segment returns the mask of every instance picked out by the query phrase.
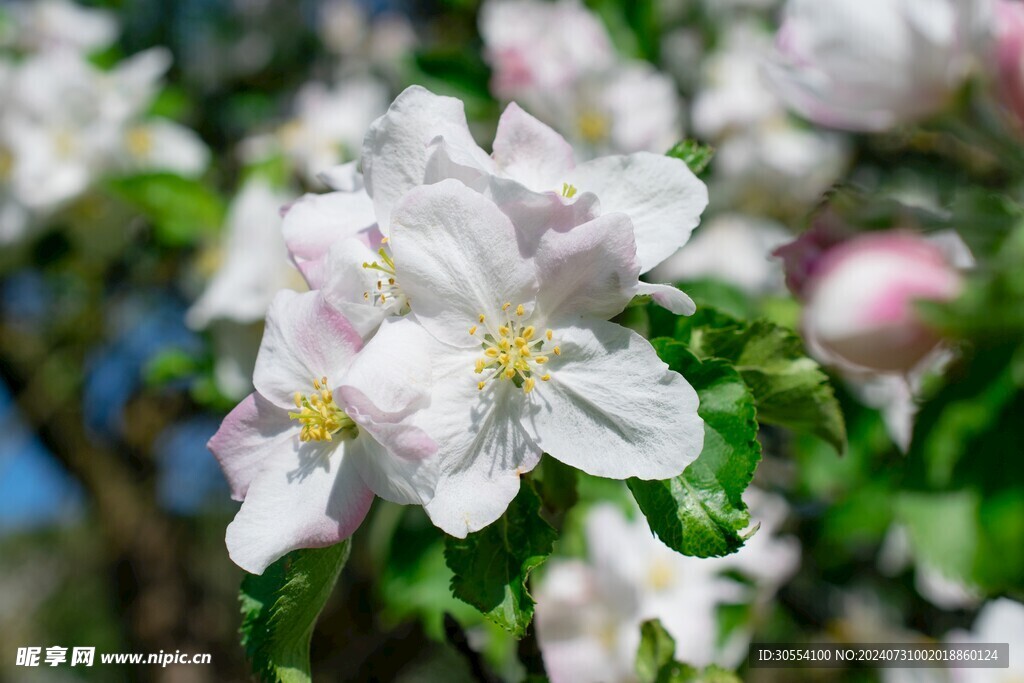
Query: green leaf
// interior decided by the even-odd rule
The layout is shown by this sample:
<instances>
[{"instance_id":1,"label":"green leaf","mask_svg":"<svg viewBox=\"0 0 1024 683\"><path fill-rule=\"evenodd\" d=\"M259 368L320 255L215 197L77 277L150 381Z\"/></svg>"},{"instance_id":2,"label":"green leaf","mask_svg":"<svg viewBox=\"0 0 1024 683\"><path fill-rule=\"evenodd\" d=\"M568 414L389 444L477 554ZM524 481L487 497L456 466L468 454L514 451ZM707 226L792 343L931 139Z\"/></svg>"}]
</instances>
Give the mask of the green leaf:
<instances>
[{"instance_id":1,"label":"green leaf","mask_svg":"<svg viewBox=\"0 0 1024 683\"><path fill-rule=\"evenodd\" d=\"M144 215L153 225L157 239L164 244L171 246L183 246L192 244L203 237L215 234L220 230L225 214L225 208L222 200L217 194L198 181L167 173L156 173L126 176L109 180L107 186L111 192Z\"/></svg>"},{"instance_id":2,"label":"green leaf","mask_svg":"<svg viewBox=\"0 0 1024 683\"><path fill-rule=\"evenodd\" d=\"M660 671L674 660L676 644L673 638L657 619L653 619L641 623L641 640L638 651L635 665L638 678L641 683L656 683Z\"/></svg>"},{"instance_id":3,"label":"green leaf","mask_svg":"<svg viewBox=\"0 0 1024 683\"><path fill-rule=\"evenodd\" d=\"M549 511L556 513L563 513L570 509L578 500L577 484L578 471L545 453L542 457L541 462L531 475L545 508Z\"/></svg>"},{"instance_id":4,"label":"green leaf","mask_svg":"<svg viewBox=\"0 0 1024 683\"><path fill-rule=\"evenodd\" d=\"M247 575L242 583L240 595L243 616L241 639L255 675L265 683L306 683L310 682L310 643L316 621L331 593L350 552L350 541L346 541L326 548L297 550L283 557L266 569L262 575Z\"/></svg>"},{"instance_id":5,"label":"green leaf","mask_svg":"<svg viewBox=\"0 0 1024 683\"><path fill-rule=\"evenodd\" d=\"M740 679L733 673L714 665L701 670L674 660L676 642L657 619L644 622L641 626L641 640L635 666L639 683L740 683Z\"/></svg>"},{"instance_id":6,"label":"green leaf","mask_svg":"<svg viewBox=\"0 0 1024 683\"><path fill-rule=\"evenodd\" d=\"M714 148L700 143L694 140L687 139L678 143L669 150L665 155L683 160L694 174L699 176L705 171L713 159L715 152Z\"/></svg>"},{"instance_id":7,"label":"green leaf","mask_svg":"<svg viewBox=\"0 0 1024 683\"><path fill-rule=\"evenodd\" d=\"M462 539L446 537L445 559L454 574L451 585L453 595L481 610L485 617L519 637L524 635L533 615L534 602L527 589L527 582L532 571L546 560L557 537L555 530L539 516L541 502L530 481L524 481L519 493L501 518L487 527Z\"/></svg>"},{"instance_id":8,"label":"green leaf","mask_svg":"<svg viewBox=\"0 0 1024 683\"><path fill-rule=\"evenodd\" d=\"M712 357L725 359L735 366L755 396L759 422L781 426L803 433L813 434L823 439L841 454L846 448L846 430L841 408L827 377L818 364L805 354L802 343L792 331L762 319L749 324L732 319L717 311L704 309L688 319L680 319L676 337L690 342L690 347L699 358Z\"/></svg>"},{"instance_id":9,"label":"green leaf","mask_svg":"<svg viewBox=\"0 0 1024 683\"><path fill-rule=\"evenodd\" d=\"M668 546L683 554L701 557L721 556L734 552L742 546L745 539L738 533L749 524L749 515L741 496L751 480L761 456L754 398L738 372L726 361L718 359L698 360L682 343L667 339L654 339L653 343L661 358L690 382L700 398L699 414L705 423L704 445L701 454L680 476L662 481L629 480L628 484L654 532Z\"/></svg>"}]
</instances>

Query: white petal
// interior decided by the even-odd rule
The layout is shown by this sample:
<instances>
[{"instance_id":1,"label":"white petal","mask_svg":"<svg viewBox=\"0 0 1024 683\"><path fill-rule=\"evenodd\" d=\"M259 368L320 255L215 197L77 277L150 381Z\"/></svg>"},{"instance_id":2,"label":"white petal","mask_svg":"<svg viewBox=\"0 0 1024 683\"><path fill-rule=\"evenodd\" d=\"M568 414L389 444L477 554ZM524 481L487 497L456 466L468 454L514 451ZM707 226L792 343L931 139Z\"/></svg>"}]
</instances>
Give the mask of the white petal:
<instances>
[{"instance_id":1,"label":"white petal","mask_svg":"<svg viewBox=\"0 0 1024 683\"><path fill-rule=\"evenodd\" d=\"M291 453L296 435L295 424L288 416L287 412L274 405L258 394L254 392L241 401L226 417L215 435L210 439L208 446L220 464L231 488L233 500L243 500L250 484L269 459Z\"/></svg>"},{"instance_id":2,"label":"white petal","mask_svg":"<svg viewBox=\"0 0 1024 683\"><path fill-rule=\"evenodd\" d=\"M703 442L703 422L697 415L698 397L685 378L669 370L646 340L629 329L604 321L586 321L571 327L555 327L553 341L561 347L561 355L551 355L547 370L552 379L538 383L531 396L531 412L523 422L542 449L563 462L593 475L614 478L664 479L678 475L699 455Z\"/></svg>"},{"instance_id":3,"label":"white petal","mask_svg":"<svg viewBox=\"0 0 1024 683\"><path fill-rule=\"evenodd\" d=\"M333 190L345 192L356 192L364 189L364 180L359 168L359 162L354 161L334 166L325 171L320 172L317 176L319 180Z\"/></svg>"},{"instance_id":4,"label":"white petal","mask_svg":"<svg viewBox=\"0 0 1024 683\"><path fill-rule=\"evenodd\" d=\"M390 417L376 416L377 421L395 421L410 414L413 410L424 406L429 402L433 381L431 350L436 348L436 343L418 326L407 318L393 318L384 322L379 330L356 357L341 382L340 394L345 398L350 388L358 389L361 397L367 399L375 409ZM443 354L446 349L441 346L437 351ZM471 361L467 370L474 369Z\"/></svg>"},{"instance_id":5,"label":"white petal","mask_svg":"<svg viewBox=\"0 0 1024 683\"><path fill-rule=\"evenodd\" d=\"M372 269L364 268L362 264L380 260L380 255L359 238L350 238L335 243L331 248L320 277L321 293L327 301L344 315L363 338L367 339L374 334L382 321L392 313L387 304L380 304L376 292L376 286L380 272Z\"/></svg>"},{"instance_id":6,"label":"white petal","mask_svg":"<svg viewBox=\"0 0 1024 683\"><path fill-rule=\"evenodd\" d=\"M296 450L268 460L267 467L251 482L241 509L227 529L226 540L231 559L248 572L259 574L270 564L289 551L299 548L326 547L349 537L364 519L374 495L362 480L353 458L346 455L346 443L317 444L309 443Z\"/></svg>"},{"instance_id":7,"label":"white petal","mask_svg":"<svg viewBox=\"0 0 1024 683\"><path fill-rule=\"evenodd\" d=\"M690 316L696 311L696 305L689 296L671 284L653 284L641 282L636 289L636 295L648 295L652 297L653 301L662 307L677 315Z\"/></svg>"},{"instance_id":8,"label":"white petal","mask_svg":"<svg viewBox=\"0 0 1024 683\"><path fill-rule=\"evenodd\" d=\"M503 304L532 304L538 286L532 262L521 255L514 226L493 202L456 181L447 180L437 184L416 188L407 194L395 211L392 245L398 282L408 296L419 320L439 338L459 346L480 346L469 333L470 327L478 323L480 314L495 322Z\"/></svg>"},{"instance_id":9,"label":"white petal","mask_svg":"<svg viewBox=\"0 0 1024 683\"><path fill-rule=\"evenodd\" d=\"M536 191L559 191L564 178L575 166L572 147L561 135L523 110L513 102L507 106L499 121L493 147L493 158L500 172Z\"/></svg>"},{"instance_id":10,"label":"white petal","mask_svg":"<svg viewBox=\"0 0 1024 683\"><path fill-rule=\"evenodd\" d=\"M339 241L357 236L370 245L375 221L372 202L364 191L351 192L334 192L322 195L307 194L290 206L285 216L282 229L286 243L290 252L312 288L318 288L324 279L323 263L331 247Z\"/></svg>"},{"instance_id":11,"label":"white petal","mask_svg":"<svg viewBox=\"0 0 1024 683\"><path fill-rule=\"evenodd\" d=\"M170 172L189 177L200 176L210 162L210 151L201 138L191 129L166 119L155 118L130 130L125 137L127 162L131 167L149 170ZM132 140L138 140L137 146L132 144Z\"/></svg>"},{"instance_id":12,"label":"white petal","mask_svg":"<svg viewBox=\"0 0 1024 683\"><path fill-rule=\"evenodd\" d=\"M604 157L582 164L569 174L567 181L581 192L592 192L598 196L604 213L619 212L627 214L633 223L638 257L641 264L641 272L646 272L671 255L687 241L708 203L707 188L681 160L651 153L642 152L631 155Z\"/></svg>"},{"instance_id":13,"label":"white petal","mask_svg":"<svg viewBox=\"0 0 1024 683\"><path fill-rule=\"evenodd\" d=\"M391 452L373 439L368 437L360 439L362 449L354 460L361 477L375 494L389 501L400 504L423 505L433 499L437 477L435 464L430 458L412 459L404 458Z\"/></svg>"},{"instance_id":14,"label":"white petal","mask_svg":"<svg viewBox=\"0 0 1024 683\"><path fill-rule=\"evenodd\" d=\"M362 339L343 316L329 305L318 292L296 293L285 289L276 296L268 312L264 337L256 362L253 381L257 391L279 407L293 410L295 391L305 395L313 391L313 381L327 376L332 388L336 386L362 345Z\"/></svg>"},{"instance_id":15,"label":"white petal","mask_svg":"<svg viewBox=\"0 0 1024 683\"><path fill-rule=\"evenodd\" d=\"M639 269L630 218L620 212L605 215L565 232L550 230L543 235L535 257L540 284L538 307L545 318L567 320L586 316L607 319L622 311L632 298L638 281Z\"/></svg>"},{"instance_id":16,"label":"white petal","mask_svg":"<svg viewBox=\"0 0 1024 683\"><path fill-rule=\"evenodd\" d=\"M362 160L366 188L373 200L381 230L385 235L389 235L392 208L408 190L423 184L428 157L428 145L439 136L467 150L475 149L481 165L486 169L491 159L475 144L469 131L462 102L454 98L438 96L419 86L411 86L398 96L385 115L375 121L364 141Z\"/></svg>"}]
</instances>

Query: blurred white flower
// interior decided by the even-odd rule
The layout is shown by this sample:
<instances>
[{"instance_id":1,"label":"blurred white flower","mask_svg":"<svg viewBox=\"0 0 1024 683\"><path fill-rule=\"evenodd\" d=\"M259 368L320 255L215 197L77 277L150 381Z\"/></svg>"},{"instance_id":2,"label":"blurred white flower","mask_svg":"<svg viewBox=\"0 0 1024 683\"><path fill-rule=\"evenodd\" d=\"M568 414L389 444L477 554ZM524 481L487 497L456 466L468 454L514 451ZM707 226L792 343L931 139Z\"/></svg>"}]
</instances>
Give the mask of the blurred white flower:
<instances>
[{"instance_id":1,"label":"blurred white flower","mask_svg":"<svg viewBox=\"0 0 1024 683\"><path fill-rule=\"evenodd\" d=\"M776 92L797 112L819 125L858 131L882 131L933 115L946 106L970 74L982 42L991 28L991 2L987 0L936 0L928 3L917 0L788 0L777 37L775 58L768 64L766 72Z\"/></svg>"},{"instance_id":2,"label":"blurred white flower","mask_svg":"<svg viewBox=\"0 0 1024 683\"><path fill-rule=\"evenodd\" d=\"M970 586L955 578L949 576L922 557L914 557L909 530L903 524L893 524L884 537L878 556L877 565L880 571L887 576L893 577L901 573L913 562L915 563L915 587L918 593L932 604L944 610L952 610L972 608L981 602L981 592L975 587Z\"/></svg>"},{"instance_id":3,"label":"blurred white flower","mask_svg":"<svg viewBox=\"0 0 1024 683\"><path fill-rule=\"evenodd\" d=\"M1000 598L987 603L980 611L970 632L954 632L947 637L947 642L980 643L1009 643L1009 667L1004 669L958 668L951 671L951 677L954 683L1013 683L1024 679L1024 604L1007 598Z\"/></svg>"},{"instance_id":4,"label":"blurred white flower","mask_svg":"<svg viewBox=\"0 0 1024 683\"><path fill-rule=\"evenodd\" d=\"M782 197L801 208L817 201L823 192L839 178L848 161L849 154L845 139L839 134L805 129L791 120L782 101L764 84L761 72L764 61L770 52L770 36L759 26L751 22L737 22L728 26L719 50L706 59L700 88L693 104L693 125L695 133L716 146L717 151L713 167L716 203L720 206L743 206L752 210L778 210Z\"/></svg>"},{"instance_id":5,"label":"blurred white flower","mask_svg":"<svg viewBox=\"0 0 1024 683\"><path fill-rule=\"evenodd\" d=\"M243 186L233 201L228 214L223 242L206 260L217 262L216 268L204 291L187 312L186 323L195 329L210 329L216 353L215 380L220 391L233 398L240 398L252 389L252 375L261 337L260 326L275 295L283 289L306 290L305 284L288 256L281 230L281 210L290 197L260 179L252 179Z\"/></svg>"},{"instance_id":6,"label":"blurred white flower","mask_svg":"<svg viewBox=\"0 0 1024 683\"><path fill-rule=\"evenodd\" d=\"M761 528L737 554L723 558L701 559L676 554L654 537L641 514L628 521L620 509L604 504L593 507L586 520L587 560L552 560L535 586L537 634L546 667L553 683L615 683L635 680L634 665L640 638L640 623L656 617L677 641L676 659L699 666L714 663L732 667L742 660L751 636L750 625L741 626L720 643L716 611L721 604L757 603L769 598L795 572L799 561L799 546L795 538L775 536L787 512L784 501L752 488L745 495L751 506L752 522L761 522ZM728 571L741 573L754 584L743 584L724 574Z\"/></svg>"},{"instance_id":7,"label":"blurred white flower","mask_svg":"<svg viewBox=\"0 0 1024 683\"><path fill-rule=\"evenodd\" d=\"M500 100L515 101L560 132L573 143L584 159L606 154L645 151L664 153L682 137L681 109L677 89L672 79L645 62L620 60L600 19L577 0L563 0L553 3L536 0L490 0L481 7L480 29L485 45L485 57L493 68L491 90Z\"/></svg>"},{"instance_id":8,"label":"blurred white flower","mask_svg":"<svg viewBox=\"0 0 1024 683\"><path fill-rule=\"evenodd\" d=\"M729 283L751 294L778 293L784 289L782 265L771 256L774 250L791 239L791 235L779 224L769 220L741 214L730 213L717 215L698 228L689 242L673 256L651 271L652 280L660 282L678 282L708 278L713 278Z\"/></svg>"},{"instance_id":9,"label":"blurred white flower","mask_svg":"<svg viewBox=\"0 0 1024 683\"><path fill-rule=\"evenodd\" d=\"M56 49L68 49L83 53L90 53L109 47L116 39L119 29L116 19L110 11L84 7L68 0L23 0L12 4L8 8L11 24L0 42L28 52Z\"/></svg>"},{"instance_id":10,"label":"blurred white flower","mask_svg":"<svg viewBox=\"0 0 1024 683\"><path fill-rule=\"evenodd\" d=\"M318 175L342 162L357 159L366 132L372 122L386 111L390 102L389 89L384 83L370 76L359 76L343 80L331 87L319 82L309 82L297 94L293 118L282 125L272 134L258 136L243 142L243 154L249 161L257 161L273 154L284 154L303 178L310 183L315 183Z\"/></svg>"},{"instance_id":11,"label":"blurred white flower","mask_svg":"<svg viewBox=\"0 0 1024 683\"><path fill-rule=\"evenodd\" d=\"M393 69L401 58L410 52L418 40L408 17L404 14L389 12L371 18L364 7L354 0L328 0L319 5L317 29L324 46L330 51L343 57L348 65L361 61L386 70Z\"/></svg>"}]
</instances>

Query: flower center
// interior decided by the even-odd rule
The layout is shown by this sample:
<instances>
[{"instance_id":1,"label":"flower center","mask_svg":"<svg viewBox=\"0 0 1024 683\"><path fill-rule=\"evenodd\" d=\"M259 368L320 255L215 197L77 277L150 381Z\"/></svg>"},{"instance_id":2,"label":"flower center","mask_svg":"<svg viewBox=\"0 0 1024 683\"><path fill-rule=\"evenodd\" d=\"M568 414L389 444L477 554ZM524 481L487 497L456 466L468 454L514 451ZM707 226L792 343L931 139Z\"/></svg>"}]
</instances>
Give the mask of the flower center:
<instances>
[{"instance_id":1,"label":"flower center","mask_svg":"<svg viewBox=\"0 0 1024 683\"><path fill-rule=\"evenodd\" d=\"M537 376L543 382L551 379L544 366L550 358L542 352L544 345L553 342L553 332L549 328L543 336L538 337L534 326L525 324L521 319L525 313L524 305L520 304L514 309L514 315L510 314L511 303L506 303L501 309L507 316L505 323L499 326L495 332L482 332L481 346L484 350L484 356L476 360L475 369L476 374L488 373L484 379L478 382L478 389L482 391L490 380L500 381L509 380L528 394L534 389ZM468 332L474 336L478 336L478 328L475 324ZM561 355L560 347L556 345L552 348L552 354ZM487 321L482 313L479 317L480 324Z\"/></svg>"},{"instance_id":2,"label":"flower center","mask_svg":"<svg viewBox=\"0 0 1024 683\"><path fill-rule=\"evenodd\" d=\"M561 196L567 198L572 198L576 195L578 190L574 185L567 183L562 183Z\"/></svg>"},{"instance_id":3,"label":"flower center","mask_svg":"<svg viewBox=\"0 0 1024 683\"><path fill-rule=\"evenodd\" d=\"M133 127L126 133L125 138L126 145L130 154L138 158L145 158L152 152L154 145L152 134L143 127Z\"/></svg>"},{"instance_id":4,"label":"flower center","mask_svg":"<svg viewBox=\"0 0 1024 683\"><path fill-rule=\"evenodd\" d=\"M580 135L585 142L592 144L597 144L602 142L607 139L611 128L611 122L607 116L596 110L586 110L577 117L577 127Z\"/></svg>"},{"instance_id":5,"label":"flower center","mask_svg":"<svg viewBox=\"0 0 1024 683\"><path fill-rule=\"evenodd\" d=\"M295 392L294 399L298 412L289 412L289 417L302 425L300 436L301 442L318 441L332 441L334 435L344 431L343 436L355 436L358 432L358 426L335 402L326 377L313 380L314 392L304 397L301 392Z\"/></svg>"},{"instance_id":6,"label":"flower center","mask_svg":"<svg viewBox=\"0 0 1024 683\"><path fill-rule=\"evenodd\" d=\"M364 299L371 302L375 305L389 305L397 315L404 315L410 311L410 301L396 281L394 261L387 248L385 239L384 245L378 251L382 261L365 262L361 265L364 269L376 271L379 275L375 284L375 291L364 291Z\"/></svg>"},{"instance_id":7,"label":"flower center","mask_svg":"<svg viewBox=\"0 0 1024 683\"><path fill-rule=\"evenodd\" d=\"M666 558L656 558L652 562L649 568L647 576L647 583L649 587L655 591L663 591L673 586L676 581L675 573L671 564Z\"/></svg>"}]
</instances>

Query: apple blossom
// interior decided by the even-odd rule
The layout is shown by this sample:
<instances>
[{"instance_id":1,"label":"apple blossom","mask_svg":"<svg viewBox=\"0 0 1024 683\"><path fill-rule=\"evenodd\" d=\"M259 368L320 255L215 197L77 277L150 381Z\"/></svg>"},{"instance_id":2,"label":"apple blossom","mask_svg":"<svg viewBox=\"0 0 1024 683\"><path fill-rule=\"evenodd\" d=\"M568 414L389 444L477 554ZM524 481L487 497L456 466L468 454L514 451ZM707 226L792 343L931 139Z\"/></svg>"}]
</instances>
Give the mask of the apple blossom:
<instances>
[{"instance_id":1,"label":"apple blossom","mask_svg":"<svg viewBox=\"0 0 1024 683\"><path fill-rule=\"evenodd\" d=\"M457 181L450 179L408 191L392 209L390 243L396 277L412 306L412 315L385 321L352 367L374 377L374 391L386 392L407 380L393 368L396 355L430 375L430 401L416 413L415 421L439 444L438 462L441 472L435 497L424 507L435 524L458 538L490 524L502 514L519 489L519 476L535 467L543 451L568 464L600 477L662 479L679 474L701 451L704 427L696 412L697 394L681 376L668 370L649 343L634 332L605 321L620 312L634 296L639 269L629 220L624 214L578 215L532 211L521 203L498 204ZM540 220L546 221L531 255L521 253Z\"/></svg>"},{"instance_id":2,"label":"apple blossom","mask_svg":"<svg viewBox=\"0 0 1024 683\"><path fill-rule=\"evenodd\" d=\"M965 633L961 631L952 633L946 638L947 642L966 643L1009 643L1009 660L1007 668L956 668L950 673L954 683L1012 683L1024 676L1024 604L1008 598L999 598L986 603L979 612L970 631Z\"/></svg>"},{"instance_id":3,"label":"apple blossom","mask_svg":"<svg viewBox=\"0 0 1024 683\"><path fill-rule=\"evenodd\" d=\"M751 634L748 624L732 632L725 643L718 643L717 607L726 604L751 604L771 597L795 571L799 560L799 546L794 538L775 536L787 511L784 502L753 488L746 494L751 500L752 516L762 527L737 554L723 558L704 559L685 556L672 551L652 534L641 514L628 521L621 510L605 503L595 506L586 514L585 529L588 551L586 559L557 559L550 561L534 588L538 639L547 670L553 683L617 683L635 680L634 665L640 640L640 623L658 618L677 642L676 658L689 664L736 666L744 657ZM744 586L725 572L740 573L752 583Z\"/></svg>"},{"instance_id":4,"label":"apple blossom","mask_svg":"<svg viewBox=\"0 0 1024 683\"><path fill-rule=\"evenodd\" d=\"M788 0L777 37L776 56L765 71L776 92L798 113L821 125L858 131L882 131L936 114L947 105L970 74L984 38L990 28L990 0L938 0L926 4L915 0Z\"/></svg>"},{"instance_id":5,"label":"apple blossom","mask_svg":"<svg viewBox=\"0 0 1024 683\"><path fill-rule=\"evenodd\" d=\"M940 340L936 333L929 329L914 308L914 301L924 299L943 301L954 298L960 292L961 276L942 250L928 241L911 233L895 231L886 233L865 234L842 243L825 253L806 287L803 329L808 343L821 354L857 369L885 372L908 372L936 347Z\"/></svg>"},{"instance_id":6,"label":"apple blossom","mask_svg":"<svg viewBox=\"0 0 1024 683\"><path fill-rule=\"evenodd\" d=\"M10 42L20 49L30 52L46 50L65 49L83 53L89 53L107 48L114 42L118 33L117 21L111 12L100 9L84 7L68 0L26 0L21 2L11 3L9 8L11 24L10 33L2 42Z\"/></svg>"},{"instance_id":7,"label":"apple blossom","mask_svg":"<svg viewBox=\"0 0 1024 683\"><path fill-rule=\"evenodd\" d=\"M388 396L388 410L369 401L361 386L345 384L346 373L363 344L360 335L316 292L297 293L285 290L278 294L268 312L267 327L254 372L255 391L229 414L208 445L223 468L235 499L244 503L225 534L231 560L247 571L259 574L276 559L293 549L328 546L347 538L362 522L375 494L398 504L424 504L432 497L434 480L431 457L437 446L420 430L399 420L422 399L424 376L404 367L399 358L392 361L404 370L405 385ZM390 447L386 449L376 440L386 435Z\"/></svg>"}]
</instances>

